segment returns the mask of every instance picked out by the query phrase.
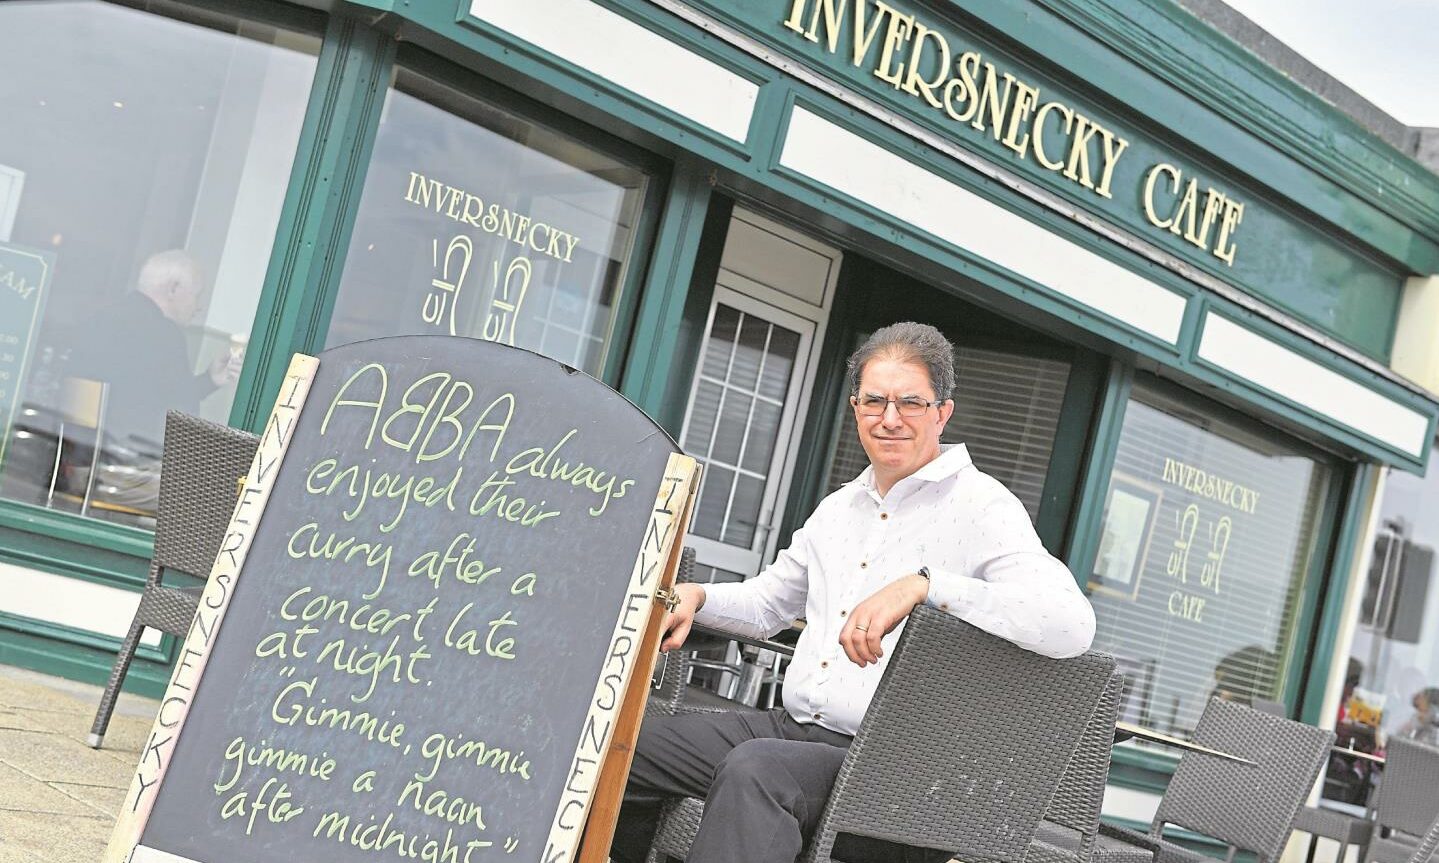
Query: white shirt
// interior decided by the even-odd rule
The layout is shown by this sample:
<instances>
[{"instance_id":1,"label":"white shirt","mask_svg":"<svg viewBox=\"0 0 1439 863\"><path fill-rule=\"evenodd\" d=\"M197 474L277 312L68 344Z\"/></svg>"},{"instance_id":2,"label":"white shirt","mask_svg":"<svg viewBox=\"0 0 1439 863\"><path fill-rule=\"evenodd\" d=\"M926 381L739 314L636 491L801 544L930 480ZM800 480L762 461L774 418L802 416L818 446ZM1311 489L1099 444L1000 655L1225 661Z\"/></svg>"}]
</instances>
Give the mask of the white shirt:
<instances>
[{"instance_id":1,"label":"white shirt","mask_svg":"<svg viewBox=\"0 0 1439 863\"><path fill-rule=\"evenodd\" d=\"M1058 659L1087 651L1095 634L1095 613L1067 568L1044 549L1021 502L998 481L975 468L964 445L946 447L938 458L893 485L883 498L874 489L872 467L824 499L773 564L748 582L705 585L706 601L694 619L702 625L767 639L803 616L806 621L784 681L784 705L793 718L851 735L856 732L904 625L884 637L881 662L860 669L847 658L837 639L851 609L884 586L927 566L932 578L926 602L1030 651Z\"/></svg>"}]
</instances>

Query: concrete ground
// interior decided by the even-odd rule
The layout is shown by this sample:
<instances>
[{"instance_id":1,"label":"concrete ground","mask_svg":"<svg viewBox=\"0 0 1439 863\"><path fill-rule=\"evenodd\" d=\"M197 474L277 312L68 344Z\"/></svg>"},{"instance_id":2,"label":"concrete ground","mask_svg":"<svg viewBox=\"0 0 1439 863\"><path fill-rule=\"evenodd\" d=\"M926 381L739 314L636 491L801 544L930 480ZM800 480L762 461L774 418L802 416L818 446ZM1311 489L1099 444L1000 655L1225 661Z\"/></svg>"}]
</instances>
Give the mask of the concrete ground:
<instances>
[{"instance_id":1,"label":"concrete ground","mask_svg":"<svg viewBox=\"0 0 1439 863\"><path fill-rule=\"evenodd\" d=\"M84 743L100 696L101 689L0 665L0 863L97 863L100 859L159 702L124 694L120 699L101 750L93 750Z\"/></svg>"}]
</instances>

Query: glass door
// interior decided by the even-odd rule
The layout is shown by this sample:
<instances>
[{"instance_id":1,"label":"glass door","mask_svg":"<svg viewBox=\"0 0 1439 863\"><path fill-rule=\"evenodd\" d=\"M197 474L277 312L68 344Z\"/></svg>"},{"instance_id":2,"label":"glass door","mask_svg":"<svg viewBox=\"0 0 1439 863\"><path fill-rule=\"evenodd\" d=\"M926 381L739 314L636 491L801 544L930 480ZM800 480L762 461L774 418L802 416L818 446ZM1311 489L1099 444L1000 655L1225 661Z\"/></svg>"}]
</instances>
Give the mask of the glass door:
<instances>
[{"instance_id":1,"label":"glass door","mask_svg":"<svg viewBox=\"0 0 1439 863\"><path fill-rule=\"evenodd\" d=\"M703 463L704 471L689 543L696 548L697 562L712 569L707 580L736 580L759 573L774 525L779 484L777 480L797 413L794 397L812 344L815 324L724 287L717 287L698 371L682 435L682 448Z\"/></svg>"},{"instance_id":2,"label":"glass door","mask_svg":"<svg viewBox=\"0 0 1439 863\"><path fill-rule=\"evenodd\" d=\"M774 529L779 522L816 364L819 343L839 270L840 252L796 231L750 211L736 208L729 224L700 355L681 434L681 447L705 468L695 513L686 542L696 548L699 581L737 581L756 575L776 551Z\"/></svg>"}]
</instances>

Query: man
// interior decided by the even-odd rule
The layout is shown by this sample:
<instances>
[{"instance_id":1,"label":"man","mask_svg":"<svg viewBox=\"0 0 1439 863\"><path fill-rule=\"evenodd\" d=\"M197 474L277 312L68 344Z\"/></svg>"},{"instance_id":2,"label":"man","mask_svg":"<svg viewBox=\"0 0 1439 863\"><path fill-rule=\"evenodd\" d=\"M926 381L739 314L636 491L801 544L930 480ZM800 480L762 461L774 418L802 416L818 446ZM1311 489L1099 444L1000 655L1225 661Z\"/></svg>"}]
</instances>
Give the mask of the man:
<instances>
[{"instance_id":1,"label":"man","mask_svg":"<svg viewBox=\"0 0 1439 863\"><path fill-rule=\"evenodd\" d=\"M1057 658L1087 651L1094 635L1094 613L1066 567L1044 550L1021 503L997 481L976 469L963 445L941 448L940 435L953 410L953 348L935 328L922 324L900 323L879 330L847 361L852 408L870 468L824 500L771 567L743 584L678 585L679 605L667 619L663 651L681 647L693 622L751 636L770 637L801 616L807 621L787 673L783 709L769 712L691 715L646 719L637 747L614 856L624 861L641 859L652 825L654 797L682 795L706 798L705 814L688 863L792 863L815 828L852 735L857 731L906 616L924 601L1034 652ZM948 855L915 851L911 859L944 860Z\"/></svg>"},{"instance_id":2,"label":"man","mask_svg":"<svg viewBox=\"0 0 1439 863\"><path fill-rule=\"evenodd\" d=\"M163 439L164 417L167 408L198 414L201 400L218 388L237 380L240 360L228 351L219 353L204 373L193 373L184 328L198 314L204 279L197 263L182 250L169 250L150 255L141 266L135 290L100 308L83 324L67 367L70 377L108 382L105 423L113 439L124 445L150 445L157 453Z\"/></svg>"}]
</instances>

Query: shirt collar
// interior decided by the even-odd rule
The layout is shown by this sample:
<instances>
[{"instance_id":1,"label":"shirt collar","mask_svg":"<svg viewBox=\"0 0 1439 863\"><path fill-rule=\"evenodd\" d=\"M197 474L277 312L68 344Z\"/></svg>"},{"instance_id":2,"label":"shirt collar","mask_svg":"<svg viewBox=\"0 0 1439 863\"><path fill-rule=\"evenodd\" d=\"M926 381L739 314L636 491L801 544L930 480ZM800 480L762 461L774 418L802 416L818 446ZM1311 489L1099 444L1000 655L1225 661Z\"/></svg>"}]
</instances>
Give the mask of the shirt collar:
<instances>
[{"instance_id":1,"label":"shirt collar","mask_svg":"<svg viewBox=\"0 0 1439 863\"><path fill-rule=\"evenodd\" d=\"M973 465L965 444L942 444L940 455L909 476L899 481L896 485L911 479L926 482L934 482L948 478ZM852 482L872 494L875 493L873 465L869 465Z\"/></svg>"},{"instance_id":2,"label":"shirt collar","mask_svg":"<svg viewBox=\"0 0 1439 863\"><path fill-rule=\"evenodd\" d=\"M932 482L948 478L971 466L973 462L964 443L943 445L939 456L916 471L911 477L921 481Z\"/></svg>"}]
</instances>

